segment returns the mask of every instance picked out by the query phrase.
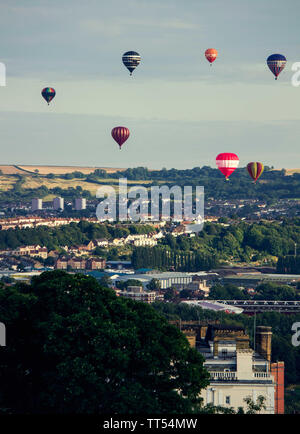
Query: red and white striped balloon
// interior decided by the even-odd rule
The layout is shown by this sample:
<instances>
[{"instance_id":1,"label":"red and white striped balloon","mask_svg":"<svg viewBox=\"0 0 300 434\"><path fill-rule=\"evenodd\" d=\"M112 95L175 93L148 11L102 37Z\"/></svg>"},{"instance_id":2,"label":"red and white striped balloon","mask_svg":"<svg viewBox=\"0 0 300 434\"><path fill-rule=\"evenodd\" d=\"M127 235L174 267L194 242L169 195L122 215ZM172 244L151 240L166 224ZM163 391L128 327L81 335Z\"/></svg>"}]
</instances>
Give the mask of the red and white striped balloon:
<instances>
[{"instance_id":1,"label":"red and white striped balloon","mask_svg":"<svg viewBox=\"0 0 300 434\"><path fill-rule=\"evenodd\" d=\"M120 150L123 144L128 138L130 134L130 132L128 128L121 126L119 126L112 129L111 134L114 140L119 144L119 145Z\"/></svg>"},{"instance_id":2,"label":"red and white striped balloon","mask_svg":"<svg viewBox=\"0 0 300 434\"><path fill-rule=\"evenodd\" d=\"M227 181L229 176L233 173L238 166L239 164L239 159L237 155L233 153L220 153L216 158L216 164L218 168L225 177Z\"/></svg>"}]
</instances>

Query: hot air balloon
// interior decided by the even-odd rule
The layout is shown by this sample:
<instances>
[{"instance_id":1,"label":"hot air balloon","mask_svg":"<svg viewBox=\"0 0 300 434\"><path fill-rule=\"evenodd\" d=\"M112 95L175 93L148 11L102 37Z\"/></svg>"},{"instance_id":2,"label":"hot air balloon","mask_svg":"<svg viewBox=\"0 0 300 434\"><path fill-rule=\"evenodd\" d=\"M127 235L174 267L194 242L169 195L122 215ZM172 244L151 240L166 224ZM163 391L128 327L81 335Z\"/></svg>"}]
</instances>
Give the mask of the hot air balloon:
<instances>
[{"instance_id":1,"label":"hot air balloon","mask_svg":"<svg viewBox=\"0 0 300 434\"><path fill-rule=\"evenodd\" d=\"M130 132L128 128L121 126L119 126L112 129L111 134L114 140L119 144L119 148L121 149L121 148L124 143L128 138L130 134Z\"/></svg>"},{"instance_id":2,"label":"hot air balloon","mask_svg":"<svg viewBox=\"0 0 300 434\"><path fill-rule=\"evenodd\" d=\"M286 64L286 57L280 54L271 54L267 59L267 64L272 73L275 75L275 79L276 81L278 76L284 68Z\"/></svg>"},{"instance_id":3,"label":"hot air balloon","mask_svg":"<svg viewBox=\"0 0 300 434\"><path fill-rule=\"evenodd\" d=\"M247 164L247 169L249 173L249 174L254 181L255 184L257 180L260 177L263 172L264 168L264 166L262 163L258 162L251 162Z\"/></svg>"},{"instance_id":4,"label":"hot air balloon","mask_svg":"<svg viewBox=\"0 0 300 434\"><path fill-rule=\"evenodd\" d=\"M50 87L47 87L43 89L41 93L43 97L49 105L50 101L54 98L56 94L55 89Z\"/></svg>"},{"instance_id":5,"label":"hot air balloon","mask_svg":"<svg viewBox=\"0 0 300 434\"><path fill-rule=\"evenodd\" d=\"M122 60L127 69L129 70L131 76L134 70L139 64L141 60L141 59L140 55L136 52L132 51L127 51L129 52L124 53L122 57Z\"/></svg>"},{"instance_id":6,"label":"hot air balloon","mask_svg":"<svg viewBox=\"0 0 300 434\"><path fill-rule=\"evenodd\" d=\"M218 51L216 49L210 48L205 51L205 55L206 59L210 62L211 66L212 64L216 59L218 54Z\"/></svg>"},{"instance_id":7,"label":"hot air balloon","mask_svg":"<svg viewBox=\"0 0 300 434\"><path fill-rule=\"evenodd\" d=\"M220 153L216 158L216 164L218 168L225 177L226 181L228 178L235 170L238 166L239 162L239 159L237 155L233 153Z\"/></svg>"}]
</instances>

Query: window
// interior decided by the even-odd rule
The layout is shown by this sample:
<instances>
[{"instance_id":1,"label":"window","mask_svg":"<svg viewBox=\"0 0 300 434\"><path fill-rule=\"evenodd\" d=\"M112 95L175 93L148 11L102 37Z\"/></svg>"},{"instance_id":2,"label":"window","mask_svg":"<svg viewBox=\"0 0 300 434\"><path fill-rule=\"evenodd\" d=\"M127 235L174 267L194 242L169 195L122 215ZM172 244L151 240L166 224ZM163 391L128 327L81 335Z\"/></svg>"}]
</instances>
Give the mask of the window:
<instances>
[{"instance_id":1,"label":"window","mask_svg":"<svg viewBox=\"0 0 300 434\"><path fill-rule=\"evenodd\" d=\"M230 404L230 396L226 396L226 401L225 399L226 404Z\"/></svg>"}]
</instances>

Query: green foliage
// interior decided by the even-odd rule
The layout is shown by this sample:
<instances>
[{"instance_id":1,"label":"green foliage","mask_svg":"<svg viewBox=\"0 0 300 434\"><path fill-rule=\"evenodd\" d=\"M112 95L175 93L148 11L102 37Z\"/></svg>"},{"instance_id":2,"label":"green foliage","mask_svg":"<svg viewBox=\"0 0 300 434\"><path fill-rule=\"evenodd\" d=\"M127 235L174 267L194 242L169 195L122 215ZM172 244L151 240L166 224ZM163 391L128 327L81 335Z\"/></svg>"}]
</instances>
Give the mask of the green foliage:
<instances>
[{"instance_id":1,"label":"green foliage","mask_svg":"<svg viewBox=\"0 0 300 434\"><path fill-rule=\"evenodd\" d=\"M298 385L293 385L288 388L285 392L285 414L300 414L300 386Z\"/></svg>"},{"instance_id":2,"label":"green foliage","mask_svg":"<svg viewBox=\"0 0 300 434\"><path fill-rule=\"evenodd\" d=\"M163 270L170 269L181 271L188 271L209 270L217 267L220 261L236 261L249 262L253 260L273 259L277 256L289 254L294 248L294 242L300 243L300 219L294 219L282 224L276 222L247 224L243 222L225 227L219 224L206 223L202 231L194 237L181 236L175 237L170 234L161 239L155 248L141 247L134 249L132 257L132 263L135 268L149 267L158 268Z\"/></svg>"},{"instance_id":3,"label":"green foliage","mask_svg":"<svg viewBox=\"0 0 300 434\"><path fill-rule=\"evenodd\" d=\"M280 273L285 273L300 274L300 257L299 255L295 256L290 255L288 256L280 256L278 259L277 267L277 271Z\"/></svg>"},{"instance_id":4,"label":"green foliage","mask_svg":"<svg viewBox=\"0 0 300 434\"><path fill-rule=\"evenodd\" d=\"M105 177L113 179L124 177L130 180L151 181L156 184L159 181L163 181L166 185L171 186L175 184L180 186L189 185L194 186L203 185L207 196L219 199L246 198L252 198L266 200L270 201L282 198L300 198L300 174L296 173L290 176L285 176L285 171L271 170L266 166L262 177L263 183L259 182L255 184L252 182L245 168L238 168L232 175L229 182L224 182L224 178L218 169L205 166L201 167L196 167L192 169L178 170L173 168L168 170L164 168L160 170L151 171L144 167L131 168L109 174L107 172ZM104 177L102 173L95 171L98 176ZM244 211L247 213L247 204Z\"/></svg>"},{"instance_id":5,"label":"green foliage","mask_svg":"<svg viewBox=\"0 0 300 434\"><path fill-rule=\"evenodd\" d=\"M129 285L130 286L139 286L139 287L143 286L143 284L140 280L134 279L129 279L126 281L120 281L116 283L116 286L120 289L127 289Z\"/></svg>"},{"instance_id":6,"label":"green foliage","mask_svg":"<svg viewBox=\"0 0 300 434\"><path fill-rule=\"evenodd\" d=\"M0 231L0 249L11 248L15 248L24 245L38 244L42 246L46 246L48 249L52 249L67 245L69 246L81 244L85 244L94 239L103 238L110 240L119 237L125 237L133 231L133 227L129 228L116 225L92 223L83 220L78 223L71 222L73 223L54 228L43 226L39 226L35 228L31 228L19 229L19 228ZM150 231L152 227L145 225L143 230ZM118 258L118 253L116 257Z\"/></svg>"},{"instance_id":7,"label":"green foliage","mask_svg":"<svg viewBox=\"0 0 300 434\"><path fill-rule=\"evenodd\" d=\"M45 272L33 279L31 285L20 284L2 289L0 293L0 318L6 325L9 335L9 344L1 350L0 369L0 380L1 384L0 407L11 413L79 413L150 414L188 413L195 412L200 406L199 392L208 385L209 375L203 367L203 358L196 350L190 347L188 341L180 331L171 325L149 305L115 296L113 291L100 286L95 279L80 274L70 275L61 271Z\"/></svg>"},{"instance_id":8,"label":"green foliage","mask_svg":"<svg viewBox=\"0 0 300 434\"><path fill-rule=\"evenodd\" d=\"M133 250L132 257L132 264L135 269L138 269L144 267L164 269L172 269L180 271L196 271L200 269L208 270L216 267L217 263L215 256L207 253L193 252L184 252L158 247L138 247Z\"/></svg>"},{"instance_id":9,"label":"green foliage","mask_svg":"<svg viewBox=\"0 0 300 434\"><path fill-rule=\"evenodd\" d=\"M246 411L243 407L239 407L236 412L233 407L228 407L230 408L219 406L215 406L212 404L208 404L202 408L201 413L210 414L256 414L261 412L261 411L266 409L265 403L266 399L263 395L259 395L255 403L250 396L244 398L244 402L247 404Z\"/></svg>"},{"instance_id":10,"label":"green foliage","mask_svg":"<svg viewBox=\"0 0 300 434\"><path fill-rule=\"evenodd\" d=\"M147 288L148 289L152 291L156 291L160 289L160 281L158 279L154 279L154 278L148 283Z\"/></svg>"},{"instance_id":11,"label":"green foliage","mask_svg":"<svg viewBox=\"0 0 300 434\"><path fill-rule=\"evenodd\" d=\"M247 405L247 409L246 411L241 407L238 412L240 414L245 414L243 413L250 414L256 414L260 412L261 410L265 410L266 408L265 402L266 400L265 396L259 395L256 400L256 402L254 402L252 398L249 396L245 398L244 399L244 400Z\"/></svg>"},{"instance_id":12,"label":"green foliage","mask_svg":"<svg viewBox=\"0 0 300 434\"><path fill-rule=\"evenodd\" d=\"M273 283L263 283L256 287L257 294L252 297L257 300L285 300L287 301L300 300L300 296L299 292L293 287L288 285L284 285Z\"/></svg>"},{"instance_id":13,"label":"green foliage","mask_svg":"<svg viewBox=\"0 0 300 434\"><path fill-rule=\"evenodd\" d=\"M234 285L230 284L223 285L217 284L211 287L210 291L209 298L215 300L242 300L249 299L250 297L243 293L244 292Z\"/></svg>"}]
</instances>

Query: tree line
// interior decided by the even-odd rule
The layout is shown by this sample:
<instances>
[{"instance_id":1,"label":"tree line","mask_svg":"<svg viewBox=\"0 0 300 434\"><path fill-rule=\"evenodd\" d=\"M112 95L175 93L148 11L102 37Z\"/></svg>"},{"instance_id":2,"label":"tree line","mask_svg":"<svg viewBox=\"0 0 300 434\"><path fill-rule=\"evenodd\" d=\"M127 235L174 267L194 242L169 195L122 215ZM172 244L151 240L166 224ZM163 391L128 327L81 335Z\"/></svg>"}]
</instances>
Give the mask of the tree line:
<instances>
[{"instance_id":1,"label":"tree line","mask_svg":"<svg viewBox=\"0 0 300 434\"><path fill-rule=\"evenodd\" d=\"M216 267L218 264L215 256L210 254L202 254L198 252L179 252L159 247L137 247L133 249L131 261L134 268L137 269L145 267L149 268L172 269L175 271L188 271L209 270Z\"/></svg>"},{"instance_id":2,"label":"tree line","mask_svg":"<svg viewBox=\"0 0 300 434\"><path fill-rule=\"evenodd\" d=\"M39 226L35 228L19 228L4 230L0 230L0 249L5 249L9 248L13 249L25 245L37 245L44 246L51 250L65 245L70 246L86 244L90 241L100 238L104 238L110 240L117 238L125 237L131 234L148 233L156 230L150 225L117 225L92 223L85 221L81 221L78 223L73 222L68 225L64 225L56 227Z\"/></svg>"},{"instance_id":3,"label":"tree line","mask_svg":"<svg viewBox=\"0 0 300 434\"><path fill-rule=\"evenodd\" d=\"M60 175L50 174L41 177L50 179L57 178L69 180L72 179L78 179L98 184L103 183L103 179L108 179L111 184L118 182L118 178L124 177L130 180L143 181L147 181L146 186L156 185L158 181L170 186L175 184L182 186L188 185L195 186L199 185L204 186L206 195L219 199L232 199L251 198L269 201L271 199L294 198L300 197L300 173L295 173L287 177L285 170L272 170L268 167L266 167L261 179L265 181L254 184L245 168L237 168L230 178L230 182L225 182L223 176L218 169L206 166L183 170L173 169L149 170L144 167L131 168L113 173L108 173L104 170L100 169L96 169L93 173L86 175L79 171ZM18 174L19 180L9 192L0 192L0 200L9 201L19 199L30 199L36 196L43 197L50 193L58 194L67 199L73 198L77 191L72 187L65 189L58 187L52 189L42 186L36 189L23 189L24 176ZM88 190L82 190L82 196L91 199L94 197ZM41 176L36 172L35 177Z\"/></svg>"}]
</instances>

